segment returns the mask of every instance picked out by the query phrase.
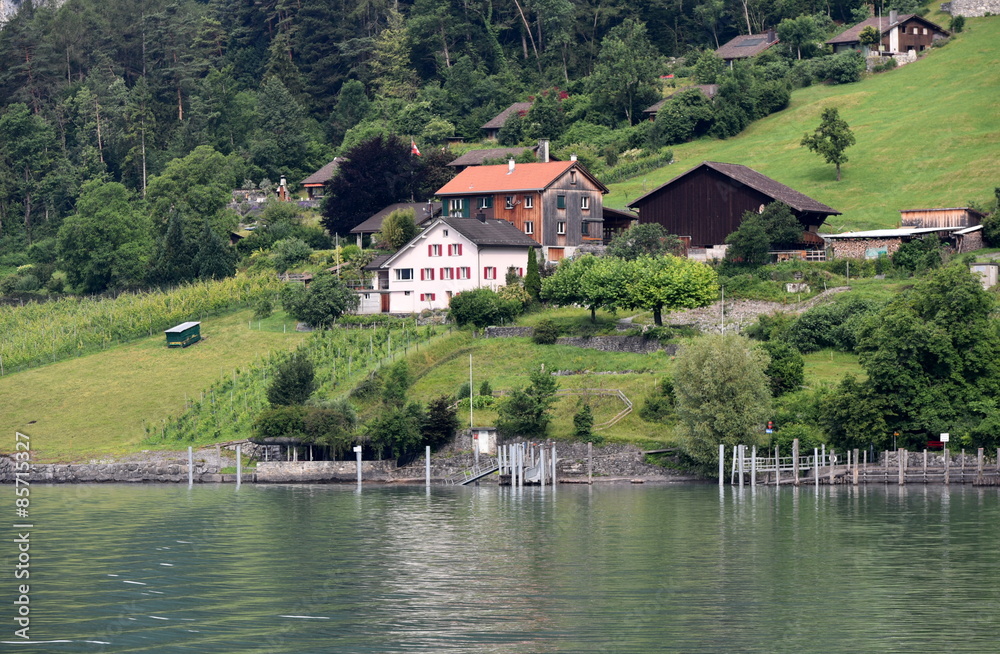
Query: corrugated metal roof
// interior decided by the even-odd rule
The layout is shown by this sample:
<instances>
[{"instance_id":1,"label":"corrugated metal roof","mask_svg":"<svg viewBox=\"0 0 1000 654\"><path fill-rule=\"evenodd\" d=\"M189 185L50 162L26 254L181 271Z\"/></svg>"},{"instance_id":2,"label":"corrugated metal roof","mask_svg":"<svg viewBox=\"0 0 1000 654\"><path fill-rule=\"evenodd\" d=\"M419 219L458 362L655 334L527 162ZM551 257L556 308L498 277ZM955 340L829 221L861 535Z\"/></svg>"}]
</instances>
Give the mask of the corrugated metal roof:
<instances>
[{"instance_id":1,"label":"corrugated metal roof","mask_svg":"<svg viewBox=\"0 0 1000 654\"><path fill-rule=\"evenodd\" d=\"M824 238L829 239L870 238L888 238L940 232L955 232L962 228L956 227L931 227L929 228L903 228L872 230L834 234L821 234Z\"/></svg>"},{"instance_id":2,"label":"corrugated metal roof","mask_svg":"<svg viewBox=\"0 0 1000 654\"><path fill-rule=\"evenodd\" d=\"M559 162L516 164L512 172L507 165L474 166L467 168L436 192L435 196L459 196L494 193L528 191L540 191L546 189L574 166L595 183L602 192L607 192L607 188L576 161Z\"/></svg>"},{"instance_id":3,"label":"corrugated metal roof","mask_svg":"<svg viewBox=\"0 0 1000 654\"><path fill-rule=\"evenodd\" d=\"M200 322L185 322L163 331L166 333L180 333L190 328L195 326L200 325Z\"/></svg>"}]
</instances>

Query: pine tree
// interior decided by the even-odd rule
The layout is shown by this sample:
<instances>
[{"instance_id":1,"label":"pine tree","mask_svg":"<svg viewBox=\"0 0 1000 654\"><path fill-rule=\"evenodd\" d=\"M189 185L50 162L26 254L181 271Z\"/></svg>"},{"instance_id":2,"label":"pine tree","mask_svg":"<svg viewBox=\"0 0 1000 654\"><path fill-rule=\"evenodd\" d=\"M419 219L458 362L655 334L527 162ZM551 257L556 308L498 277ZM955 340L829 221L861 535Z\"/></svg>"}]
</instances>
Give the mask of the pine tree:
<instances>
[{"instance_id":1,"label":"pine tree","mask_svg":"<svg viewBox=\"0 0 1000 654\"><path fill-rule=\"evenodd\" d=\"M537 256L534 247L529 252L527 265L523 283L525 289L534 302L540 302L541 280L538 264Z\"/></svg>"},{"instance_id":2,"label":"pine tree","mask_svg":"<svg viewBox=\"0 0 1000 654\"><path fill-rule=\"evenodd\" d=\"M272 382L267 391L268 401L273 405L303 405L316 388L314 365L305 353L296 352L279 364Z\"/></svg>"}]
</instances>

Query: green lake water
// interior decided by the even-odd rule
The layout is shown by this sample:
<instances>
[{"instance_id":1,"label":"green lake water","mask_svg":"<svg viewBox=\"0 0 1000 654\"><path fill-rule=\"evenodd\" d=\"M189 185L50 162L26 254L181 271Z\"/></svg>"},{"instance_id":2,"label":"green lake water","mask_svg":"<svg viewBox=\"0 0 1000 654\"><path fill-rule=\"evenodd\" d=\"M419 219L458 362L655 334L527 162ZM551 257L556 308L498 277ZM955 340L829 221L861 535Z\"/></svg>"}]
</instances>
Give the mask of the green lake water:
<instances>
[{"instance_id":1,"label":"green lake water","mask_svg":"<svg viewBox=\"0 0 1000 654\"><path fill-rule=\"evenodd\" d=\"M36 643L17 643L13 637L16 588L12 521L4 520L0 652L266 652L299 653L481 652L518 654L539 652L992 652L1000 650L1000 489L951 486L720 489L709 485L561 487L557 489L367 487L358 493L353 486L242 486L92 485L31 487L31 637Z\"/></svg>"}]
</instances>

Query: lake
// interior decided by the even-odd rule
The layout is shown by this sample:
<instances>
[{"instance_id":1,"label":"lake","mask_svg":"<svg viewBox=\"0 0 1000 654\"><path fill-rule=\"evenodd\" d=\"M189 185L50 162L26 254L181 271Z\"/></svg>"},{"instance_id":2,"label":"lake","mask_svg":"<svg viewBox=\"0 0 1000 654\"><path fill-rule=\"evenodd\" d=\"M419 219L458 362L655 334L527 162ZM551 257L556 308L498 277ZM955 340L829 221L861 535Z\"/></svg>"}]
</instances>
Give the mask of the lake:
<instances>
[{"instance_id":1,"label":"lake","mask_svg":"<svg viewBox=\"0 0 1000 654\"><path fill-rule=\"evenodd\" d=\"M57 642L0 646L3 651L80 652L379 652L851 652L992 652L998 650L1000 577L996 555L1000 538L1000 488L926 486L722 489L712 484L569 486L541 489L368 486L227 486L109 485L31 486L31 639ZM2 643L13 642L16 550L7 521L0 555L4 560Z\"/></svg>"}]
</instances>

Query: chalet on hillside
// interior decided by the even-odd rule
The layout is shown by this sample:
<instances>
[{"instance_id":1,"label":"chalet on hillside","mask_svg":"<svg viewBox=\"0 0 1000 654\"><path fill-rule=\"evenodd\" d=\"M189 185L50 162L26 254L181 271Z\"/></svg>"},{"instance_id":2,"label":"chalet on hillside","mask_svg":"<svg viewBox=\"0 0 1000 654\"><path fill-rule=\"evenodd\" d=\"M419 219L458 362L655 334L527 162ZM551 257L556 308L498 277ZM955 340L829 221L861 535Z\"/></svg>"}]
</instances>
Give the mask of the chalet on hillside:
<instances>
[{"instance_id":1,"label":"chalet on hillside","mask_svg":"<svg viewBox=\"0 0 1000 654\"><path fill-rule=\"evenodd\" d=\"M485 138L493 140L497 140L500 129L504 126L509 118L514 115L519 115L524 116L532 108L533 102L517 102L502 111L496 116L481 127L485 132Z\"/></svg>"},{"instance_id":2,"label":"chalet on hillside","mask_svg":"<svg viewBox=\"0 0 1000 654\"><path fill-rule=\"evenodd\" d=\"M409 203L403 202L391 204L370 217L352 229L348 232L356 236L358 246L362 247L363 238L381 230L382 224L386 217L395 211L403 209L412 209L414 213L414 220L418 227L425 225L433 219L441 215L442 206L440 202L432 202L417 202Z\"/></svg>"},{"instance_id":3,"label":"chalet on hillside","mask_svg":"<svg viewBox=\"0 0 1000 654\"><path fill-rule=\"evenodd\" d=\"M345 159L337 157L300 182L301 186L306 190L309 200L320 200L324 195L324 186L334 175L339 165Z\"/></svg>"},{"instance_id":4,"label":"chalet on hillside","mask_svg":"<svg viewBox=\"0 0 1000 654\"><path fill-rule=\"evenodd\" d=\"M701 85L696 85L677 90L643 111L643 114L650 120L655 120L657 114L663 105L678 95L678 94L691 89L695 89L699 91L710 101L717 95L719 86L716 84L705 84Z\"/></svg>"},{"instance_id":5,"label":"chalet on hillside","mask_svg":"<svg viewBox=\"0 0 1000 654\"><path fill-rule=\"evenodd\" d=\"M823 251L824 242L817 232L828 216L841 214L834 209L743 165L706 161L631 202L628 207L639 211L639 224L658 223L669 233L679 236L693 248L711 248L724 244L726 237L738 229L744 213L748 211L758 212L773 201L787 204L804 228L801 243L803 250Z\"/></svg>"},{"instance_id":6,"label":"chalet on hillside","mask_svg":"<svg viewBox=\"0 0 1000 654\"><path fill-rule=\"evenodd\" d=\"M880 51L889 54L913 52L921 52L930 47L933 41L950 36L950 32L917 14L907 14L899 15L897 11L891 10L888 16L873 16L857 24L825 42L837 53L853 50L861 50L860 33L868 26L874 27L881 35Z\"/></svg>"},{"instance_id":7,"label":"chalet on hillside","mask_svg":"<svg viewBox=\"0 0 1000 654\"><path fill-rule=\"evenodd\" d=\"M507 221L482 217L478 218L451 216L436 219L411 241L394 253L377 258L364 268L374 274L371 282L364 288L355 289L360 297L359 313L417 313L425 309L447 309L454 294L481 287L497 288L504 285L508 269L514 268L521 277L525 274L529 255L538 244Z\"/></svg>"},{"instance_id":8,"label":"chalet on hillside","mask_svg":"<svg viewBox=\"0 0 1000 654\"><path fill-rule=\"evenodd\" d=\"M574 253L577 247L586 243L600 244L603 240L603 196L609 190L575 159L568 162L516 164L512 159L505 165L476 166L467 168L435 193L443 202L446 215L456 217L498 218L509 222L542 247L546 260L557 261Z\"/></svg>"},{"instance_id":9,"label":"chalet on hillside","mask_svg":"<svg viewBox=\"0 0 1000 654\"><path fill-rule=\"evenodd\" d=\"M752 58L780 42L774 30L772 29L762 34L739 35L717 49L715 54L731 65L734 60Z\"/></svg>"}]
</instances>

